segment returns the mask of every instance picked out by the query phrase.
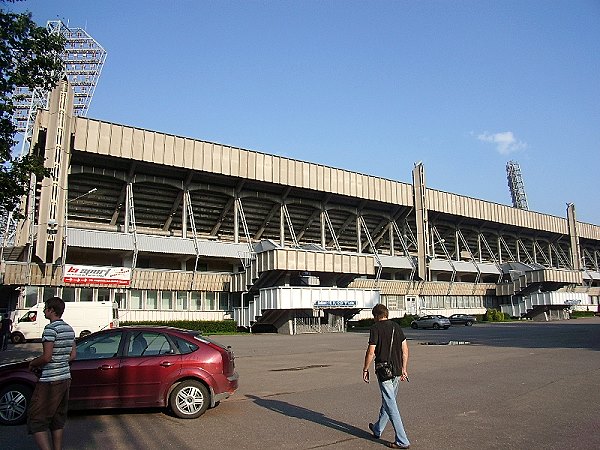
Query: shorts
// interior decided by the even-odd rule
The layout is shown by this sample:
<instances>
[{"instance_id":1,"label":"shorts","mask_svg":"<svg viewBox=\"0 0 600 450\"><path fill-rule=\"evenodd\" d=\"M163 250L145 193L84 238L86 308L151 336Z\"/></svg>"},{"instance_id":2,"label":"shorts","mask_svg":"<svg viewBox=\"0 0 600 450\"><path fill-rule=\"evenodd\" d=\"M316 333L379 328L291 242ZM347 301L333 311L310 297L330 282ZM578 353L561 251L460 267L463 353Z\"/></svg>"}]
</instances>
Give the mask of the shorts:
<instances>
[{"instance_id":1,"label":"shorts","mask_svg":"<svg viewBox=\"0 0 600 450\"><path fill-rule=\"evenodd\" d=\"M38 382L32 395L28 414L27 427L29 434L51 430L63 429L66 422L68 407L69 391L71 379L48 382Z\"/></svg>"}]
</instances>

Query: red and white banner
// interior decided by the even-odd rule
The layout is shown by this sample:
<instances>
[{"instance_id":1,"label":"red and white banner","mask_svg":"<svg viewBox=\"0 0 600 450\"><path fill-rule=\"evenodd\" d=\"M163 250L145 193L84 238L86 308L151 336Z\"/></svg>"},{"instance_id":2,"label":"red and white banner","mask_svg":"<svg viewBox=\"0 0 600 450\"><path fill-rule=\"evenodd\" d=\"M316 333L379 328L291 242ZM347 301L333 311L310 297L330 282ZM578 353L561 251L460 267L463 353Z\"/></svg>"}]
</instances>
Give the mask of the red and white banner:
<instances>
[{"instance_id":1,"label":"red and white banner","mask_svg":"<svg viewBox=\"0 0 600 450\"><path fill-rule=\"evenodd\" d=\"M84 266L80 265L72 265L66 264L65 271L62 282L67 283L80 285L89 284L105 284L123 286L129 286L131 281L131 268L121 267Z\"/></svg>"}]
</instances>

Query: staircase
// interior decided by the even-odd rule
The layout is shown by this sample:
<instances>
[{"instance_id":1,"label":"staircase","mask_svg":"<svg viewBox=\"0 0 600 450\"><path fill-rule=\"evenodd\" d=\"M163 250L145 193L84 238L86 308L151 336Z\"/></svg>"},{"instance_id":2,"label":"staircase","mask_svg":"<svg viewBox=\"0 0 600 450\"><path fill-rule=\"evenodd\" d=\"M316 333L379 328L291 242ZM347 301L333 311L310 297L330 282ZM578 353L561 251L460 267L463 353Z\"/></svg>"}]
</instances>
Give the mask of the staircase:
<instances>
[{"instance_id":1,"label":"staircase","mask_svg":"<svg viewBox=\"0 0 600 450\"><path fill-rule=\"evenodd\" d=\"M501 311L513 317L522 317L533 318L537 315L541 314L546 310L562 310L569 309L571 305L579 303L589 303L588 295L584 293L560 292L541 292L532 294L520 298L518 302L508 305L501 305Z\"/></svg>"}]
</instances>

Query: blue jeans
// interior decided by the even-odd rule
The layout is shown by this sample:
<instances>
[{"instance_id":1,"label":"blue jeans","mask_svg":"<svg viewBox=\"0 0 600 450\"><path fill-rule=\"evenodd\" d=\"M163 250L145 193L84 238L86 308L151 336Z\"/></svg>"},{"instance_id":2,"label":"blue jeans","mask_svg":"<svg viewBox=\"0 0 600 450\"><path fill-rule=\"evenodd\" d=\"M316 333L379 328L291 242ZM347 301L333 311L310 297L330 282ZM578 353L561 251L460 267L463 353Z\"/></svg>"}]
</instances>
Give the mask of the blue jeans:
<instances>
[{"instance_id":1,"label":"blue jeans","mask_svg":"<svg viewBox=\"0 0 600 450\"><path fill-rule=\"evenodd\" d=\"M379 414L378 420L374 424L373 431L376 435L381 436L389 420L391 420L395 433L395 443L402 446L411 445L405 431L397 404L396 399L400 380L398 376L392 379L384 382L378 382L382 397L382 403Z\"/></svg>"}]
</instances>

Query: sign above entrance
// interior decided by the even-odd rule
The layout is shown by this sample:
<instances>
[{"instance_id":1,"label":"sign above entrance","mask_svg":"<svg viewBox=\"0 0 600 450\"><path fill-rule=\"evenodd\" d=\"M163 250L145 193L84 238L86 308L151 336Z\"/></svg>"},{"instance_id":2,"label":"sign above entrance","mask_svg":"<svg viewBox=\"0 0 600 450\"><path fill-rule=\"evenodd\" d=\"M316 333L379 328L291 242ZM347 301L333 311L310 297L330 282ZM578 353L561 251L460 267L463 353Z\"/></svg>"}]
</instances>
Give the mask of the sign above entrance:
<instances>
[{"instance_id":1,"label":"sign above entrance","mask_svg":"<svg viewBox=\"0 0 600 450\"><path fill-rule=\"evenodd\" d=\"M84 266L80 265L70 265L66 264L63 281L65 283L81 285L90 284L106 284L120 286L129 286L131 281L131 268L121 267Z\"/></svg>"},{"instance_id":2,"label":"sign above entrance","mask_svg":"<svg viewBox=\"0 0 600 450\"><path fill-rule=\"evenodd\" d=\"M354 300L319 300L314 303L314 308L356 308L358 302Z\"/></svg>"}]
</instances>

